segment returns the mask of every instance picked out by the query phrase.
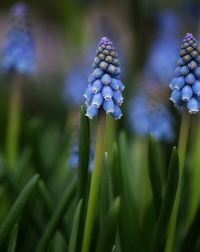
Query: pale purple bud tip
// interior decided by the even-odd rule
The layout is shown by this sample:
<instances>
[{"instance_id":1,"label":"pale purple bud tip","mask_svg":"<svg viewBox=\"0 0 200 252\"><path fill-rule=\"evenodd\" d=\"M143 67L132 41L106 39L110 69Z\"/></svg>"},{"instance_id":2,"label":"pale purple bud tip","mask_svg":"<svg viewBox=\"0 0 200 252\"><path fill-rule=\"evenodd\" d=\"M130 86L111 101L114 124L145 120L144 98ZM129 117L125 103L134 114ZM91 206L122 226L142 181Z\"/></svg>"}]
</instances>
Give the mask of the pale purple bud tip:
<instances>
[{"instance_id":1,"label":"pale purple bud tip","mask_svg":"<svg viewBox=\"0 0 200 252\"><path fill-rule=\"evenodd\" d=\"M26 4L22 2L18 3L11 9L11 14L14 16L22 16L27 14L28 8Z\"/></svg>"}]
</instances>

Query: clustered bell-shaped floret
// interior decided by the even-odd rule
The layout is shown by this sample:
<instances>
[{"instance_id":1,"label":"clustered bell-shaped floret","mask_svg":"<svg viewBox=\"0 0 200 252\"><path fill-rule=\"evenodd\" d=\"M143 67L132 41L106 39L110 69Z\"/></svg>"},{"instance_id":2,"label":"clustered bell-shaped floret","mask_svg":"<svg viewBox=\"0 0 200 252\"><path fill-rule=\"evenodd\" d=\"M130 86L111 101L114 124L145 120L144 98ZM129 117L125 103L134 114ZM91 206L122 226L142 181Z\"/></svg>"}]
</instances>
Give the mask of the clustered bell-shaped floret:
<instances>
[{"instance_id":1,"label":"clustered bell-shaped floret","mask_svg":"<svg viewBox=\"0 0 200 252\"><path fill-rule=\"evenodd\" d=\"M87 116L92 119L97 115L100 109L104 109L107 114L109 114L116 119L121 119L122 113L120 107L123 102L122 91L124 90L124 86L120 79L120 74L121 72L118 57L116 53L112 43L107 37L103 37L100 42L98 47L94 61L93 67L93 71L89 77L88 81L89 83L88 87L84 96L86 99L86 104L87 108L86 115Z\"/></svg>"},{"instance_id":2,"label":"clustered bell-shaped floret","mask_svg":"<svg viewBox=\"0 0 200 252\"><path fill-rule=\"evenodd\" d=\"M180 57L178 61L178 65L175 71L175 76L172 80L169 85L172 91L170 99L178 108L182 108L187 107L189 113L194 114L199 112L200 106L200 49L197 41L191 33L187 33L185 37L182 42L180 54Z\"/></svg>"}]
</instances>

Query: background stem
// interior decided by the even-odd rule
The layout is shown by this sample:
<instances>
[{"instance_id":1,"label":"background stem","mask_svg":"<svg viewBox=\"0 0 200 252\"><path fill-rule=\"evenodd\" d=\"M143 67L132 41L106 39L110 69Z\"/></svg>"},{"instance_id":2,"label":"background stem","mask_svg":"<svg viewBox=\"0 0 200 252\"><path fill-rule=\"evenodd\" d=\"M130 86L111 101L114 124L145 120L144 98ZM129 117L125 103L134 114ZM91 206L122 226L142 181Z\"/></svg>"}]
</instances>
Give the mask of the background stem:
<instances>
[{"instance_id":1,"label":"background stem","mask_svg":"<svg viewBox=\"0 0 200 252\"><path fill-rule=\"evenodd\" d=\"M92 231L94 223L95 214L98 196L100 179L101 175L101 168L103 159L104 151L104 144L105 128L106 116L104 112L100 112L98 120L97 130L97 134L95 150L94 166L93 168L91 182L89 196L87 212L85 225L83 241L82 248L82 252L88 252L89 250Z\"/></svg>"},{"instance_id":2,"label":"background stem","mask_svg":"<svg viewBox=\"0 0 200 252\"><path fill-rule=\"evenodd\" d=\"M22 77L21 75L16 73L13 77L12 85L11 88L11 92L9 108L8 126L6 140L6 160L9 167L13 169L14 168L16 164L17 156L19 141L20 121L21 113L21 104L22 96L21 98L22 81Z\"/></svg>"}]
</instances>

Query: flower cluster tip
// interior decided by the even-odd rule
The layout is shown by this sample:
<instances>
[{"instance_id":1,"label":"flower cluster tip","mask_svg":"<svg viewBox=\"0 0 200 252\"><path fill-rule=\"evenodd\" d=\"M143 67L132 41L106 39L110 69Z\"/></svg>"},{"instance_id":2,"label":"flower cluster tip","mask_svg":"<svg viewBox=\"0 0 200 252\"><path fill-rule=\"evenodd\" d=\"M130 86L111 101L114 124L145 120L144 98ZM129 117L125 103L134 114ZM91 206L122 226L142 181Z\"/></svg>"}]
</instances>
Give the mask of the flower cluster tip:
<instances>
[{"instance_id":1,"label":"flower cluster tip","mask_svg":"<svg viewBox=\"0 0 200 252\"><path fill-rule=\"evenodd\" d=\"M85 94L83 95L86 99L86 104L87 108L86 115L92 120L98 113L100 109L103 109L106 113L111 115L114 119L120 119L122 116L122 114L120 106L122 105L123 101L122 91L124 90L124 86L120 79L120 73L121 73L119 60L114 48L111 40L106 37L102 37L99 44L94 61L93 66L93 71L88 80L89 84Z\"/></svg>"}]
</instances>

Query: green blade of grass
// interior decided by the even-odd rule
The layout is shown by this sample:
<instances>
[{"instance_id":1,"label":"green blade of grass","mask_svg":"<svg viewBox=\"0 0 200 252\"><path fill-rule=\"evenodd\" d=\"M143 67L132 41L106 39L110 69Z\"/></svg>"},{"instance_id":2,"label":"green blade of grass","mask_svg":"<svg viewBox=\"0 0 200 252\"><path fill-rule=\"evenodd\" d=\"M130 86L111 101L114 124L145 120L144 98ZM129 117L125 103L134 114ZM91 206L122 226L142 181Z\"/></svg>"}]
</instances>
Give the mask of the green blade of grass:
<instances>
[{"instance_id":1,"label":"green blade of grass","mask_svg":"<svg viewBox=\"0 0 200 252\"><path fill-rule=\"evenodd\" d=\"M196 214L187 232L183 240L180 250L180 252L186 252L191 251L191 248L195 248L195 246L197 243L200 236L199 228L200 224L200 204L197 210Z\"/></svg>"},{"instance_id":2,"label":"green blade of grass","mask_svg":"<svg viewBox=\"0 0 200 252\"><path fill-rule=\"evenodd\" d=\"M1 225L0 230L0 245L2 245L5 239L13 225L15 224L22 213L23 210L26 205L26 204L30 198L31 195L37 184L39 177L39 175L35 175L27 184L22 191L14 203L11 209Z\"/></svg>"},{"instance_id":3,"label":"green blade of grass","mask_svg":"<svg viewBox=\"0 0 200 252\"><path fill-rule=\"evenodd\" d=\"M161 251L165 239L168 226L175 199L177 191L179 180L179 159L177 149L174 147L172 151L169 167L168 177L166 189L164 197L162 204L158 221L155 231L151 248L151 252L157 252Z\"/></svg>"},{"instance_id":4,"label":"green blade of grass","mask_svg":"<svg viewBox=\"0 0 200 252\"><path fill-rule=\"evenodd\" d=\"M87 188L88 176L88 168L90 153L90 132L89 121L88 117L85 116L86 111L85 110L82 106L81 108L81 113L80 111L81 116L80 131L79 150L79 159L78 178L77 191L79 200L80 199L82 198L84 199Z\"/></svg>"},{"instance_id":5,"label":"green blade of grass","mask_svg":"<svg viewBox=\"0 0 200 252\"><path fill-rule=\"evenodd\" d=\"M69 251L72 252L76 252L77 246L78 233L80 224L81 211L82 209L83 202L82 198L79 202L75 212L72 228L69 244Z\"/></svg>"},{"instance_id":6,"label":"green blade of grass","mask_svg":"<svg viewBox=\"0 0 200 252\"><path fill-rule=\"evenodd\" d=\"M149 147L148 164L148 168L149 176L151 184L154 202L156 211L158 215L160 210L162 199L162 189L161 182L158 165L158 160L157 156L156 145L154 140L153 135L150 135L149 142Z\"/></svg>"},{"instance_id":7,"label":"green blade of grass","mask_svg":"<svg viewBox=\"0 0 200 252\"><path fill-rule=\"evenodd\" d=\"M111 252L116 252L116 247L115 244L112 248Z\"/></svg>"},{"instance_id":8,"label":"green blade of grass","mask_svg":"<svg viewBox=\"0 0 200 252\"><path fill-rule=\"evenodd\" d=\"M47 252L51 252L52 250L53 244L53 240L50 240L47 250Z\"/></svg>"},{"instance_id":9,"label":"green blade of grass","mask_svg":"<svg viewBox=\"0 0 200 252\"><path fill-rule=\"evenodd\" d=\"M9 244L8 248L8 252L15 252L17 240L18 232L18 224L15 224L11 233Z\"/></svg>"},{"instance_id":10,"label":"green blade of grass","mask_svg":"<svg viewBox=\"0 0 200 252\"><path fill-rule=\"evenodd\" d=\"M45 206L46 207L45 209L47 217L48 219L53 214L54 208L54 201L48 190L48 189L43 180L40 179L39 184L38 182L38 187L40 194L42 202ZM62 219L61 222L59 224L59 228L62 234L66 241L69 239L69 234L70 233L66 232L66 224Z\"/></svg>"},{"instance_id":11,"label":"green blade of grass","mask_svg":"<svg viewBox=\"0 0 200 252\"><path fill-rule=\"evenodd\" d=\"M39 192L42 200L46 207L46 211L47 210L49 214L51 214L53 209L53 200L43 180L40 179L38 185Z\"/></svg>"},{"instance_id":12,"label":"green blade of grass","mask_svg":"<svg viewBox=\"0 0 200 252\"><path fill-rule=\"evenodd\" d=\"M41 240L40 240L36 250L38 252L44 252L47 248L49 243L56 231L61 220L71 201L76 191L76 179L74 179L71 185L64 191L63 195L48 224L42 236Z\"/></svg>"},{"instance_id":13,"label":"green blade of grass","mask_svg":"<svg viewBox=\"0 0 200 252\"><path fill-rule=\"evenodd\" d=\"M110 196L110 190L109 186L110 182L110 177L108 163L108 154L106 153L105 152L104 157L102 169L100 184L99 199L99 205L100 223L100 229L102 226L102 222L103 224L104 219L107 214L109 210Z\"/></svg>"},{"instance_id":14,"label":"green blade of grass","mask_svg":"<svg viewBox=\"0 0 200 252\"><path fill-rule=\"evenodd\" d=\"M96 252L110 252L112 249L115 242L116 233L118 220L120 209L120 197L117 197L112 205L108 214L104 221L104 223L101 231L99 235L97 245Z\"/></svg>"},{"instance_id":15,"label":"green blade of grass","mask_svg":"<svg viewBox=\"0 0 200 252\"><path fill-rule=\"evenodd\" d=\"M128 185L129 180L127 180L127 175L125 170L127 168L124 162L125 154L124 150L123 160L121 160L122 157L117 144L115 143L113 147L112 162L111 161L112 181L113 189L115 197L120 196L121 200L121 204L126 211L120 211L119 224L119 235L120 239L121 247L123 251L135 250L139 251L138 246L139 246L138 237L138 233L137 212L136 214L137 208L135 207L135 203L131 194L130 189ZM123 145L120 147L123 148Z\"/></svg>"}]
</instances>

